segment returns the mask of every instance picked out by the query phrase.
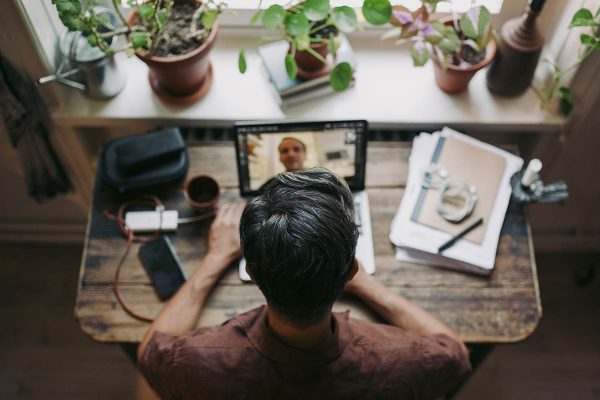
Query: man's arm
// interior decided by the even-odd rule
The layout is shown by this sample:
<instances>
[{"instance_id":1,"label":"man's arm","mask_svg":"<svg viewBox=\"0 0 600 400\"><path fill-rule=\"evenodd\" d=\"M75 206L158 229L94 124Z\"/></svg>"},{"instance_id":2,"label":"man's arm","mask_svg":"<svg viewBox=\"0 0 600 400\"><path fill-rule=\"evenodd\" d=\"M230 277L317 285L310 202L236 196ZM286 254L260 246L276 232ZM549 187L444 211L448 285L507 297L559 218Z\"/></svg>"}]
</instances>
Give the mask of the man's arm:
<instances>
[{"instance_id":1,"label":"man's arm","mask_svg":"<svg viewBox=\"0 0 600 400\"><path fill-rule=\"evenodd\" d=\"M239 221L245 205L244 203L236 203L222 206L219 210L209 232L208 253L192 276L178 291L174 296L164 307L149 328L138 348L138 361L142 357L147 345L155 331L177 335L193 330L196 326L199 317L209 293L229 264L241 254L239 234Z\"/></svg>"},{"instance_id":2,"label":"man's arm","mask_svg":"<svg viewBox=\"0 0 600 400\"><path fill-rule=\"evenodd\" d=\"M379 315L390 324L425 336L431 336L439 334L445 335L453 339L460 344L464 353L468 358L468 352L464 344L456 334L442 322L430 313L411 302L393 291L385 285L375 278L366 274L358 261L354 261L358 264L358 271L352 279L346 284L346 291L356 296L362 300Z\"/></svg>"}]
</instances>

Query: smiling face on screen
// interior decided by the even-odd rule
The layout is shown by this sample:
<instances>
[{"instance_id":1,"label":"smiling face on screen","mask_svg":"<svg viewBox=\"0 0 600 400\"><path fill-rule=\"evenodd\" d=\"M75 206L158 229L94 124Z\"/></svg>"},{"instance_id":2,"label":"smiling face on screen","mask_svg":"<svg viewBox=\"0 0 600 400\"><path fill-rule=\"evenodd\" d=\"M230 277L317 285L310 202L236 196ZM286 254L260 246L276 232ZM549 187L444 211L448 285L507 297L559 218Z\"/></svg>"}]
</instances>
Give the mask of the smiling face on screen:
<instances>
[{"instance_id":1,"label":"smiling face on screen","mask_svg":"<svg viewBox=\"0 0 600 400\"><path fill-rule=\"evenodd\" d=\"M285 167L286 171L291 172L302 170L306 156L306 147L300 140L293 138L284 138L281 142L278 149L279 151L280 161Z\"/></svg>"}]
</instances>

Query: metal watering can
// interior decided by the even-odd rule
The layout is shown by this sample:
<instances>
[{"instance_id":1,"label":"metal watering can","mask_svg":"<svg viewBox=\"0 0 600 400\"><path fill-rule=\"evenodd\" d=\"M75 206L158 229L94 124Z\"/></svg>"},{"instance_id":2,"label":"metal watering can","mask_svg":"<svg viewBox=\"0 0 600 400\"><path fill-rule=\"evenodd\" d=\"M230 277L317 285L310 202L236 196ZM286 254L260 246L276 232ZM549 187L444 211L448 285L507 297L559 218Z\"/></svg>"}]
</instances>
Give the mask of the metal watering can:
<instances>
[{"instance_id":1,"label":"metal watering can","mask_svg":"<svg viewBox=\"0 0 600 400\"><path fill-rule=\"evenodd\" d=\"M63 58L55 74L40 78L37 83L42 84L50 82L58 82L81 91L91 98L104 99L116 96L123 88L126 82L124 73L118 68L114 54L108 55L98 48L89 46L87 39L80 31L64 31L59 40L59 48ZM96 15L100 14L116 21L115 15L105 9L96 11Z\"/></svg>"}]
</instances>

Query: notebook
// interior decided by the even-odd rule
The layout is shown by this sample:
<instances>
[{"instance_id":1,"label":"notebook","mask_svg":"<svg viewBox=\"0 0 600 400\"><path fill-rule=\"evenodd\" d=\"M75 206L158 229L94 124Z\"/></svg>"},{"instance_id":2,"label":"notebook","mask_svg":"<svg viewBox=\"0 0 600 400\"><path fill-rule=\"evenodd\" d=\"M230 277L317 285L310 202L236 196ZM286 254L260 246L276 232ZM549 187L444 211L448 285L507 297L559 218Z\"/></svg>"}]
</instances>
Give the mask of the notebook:
<instances>
[{"instance_id":1,"label":"notebook","mask_svg":"<svg viewBox=\"0 0 600 400\"><path fill-rule=\"evenodd\" d=\"M411 217L412 221L422 224L452 235L456 235L466 226L483 217L483 221L489 221L506 165L506 159L500 154L492 153L483 148L475 146L470 143L451 136L439 136L432 158L430 162L445 169L451 179L456 179L466 182L470 186L476 188L478 200L472 214L459 223L452 223L443 218L437 211L437 206L439 194L439 190L433 190L422 187ZM483 242L485 229L476 229L462 238L479 244Z\"/></svg>"},{"instance_id":2,"label":"notebook","mask_svg":"<svg viewBox=\"0 0 600 400\"><path fill-rule=\"evenodd\" d=\"M290 146L290 152L294 151L293 147L302 143L305 149L302 164L302 169L317 167L327 168L345 180L353 193L355 206L355 216L359 231L356 255L367 273L375 273L375 267L371 222L368 196L365 190L366 149L368 134L368 123L363 120L349 121L266 123L236 124L236 156L241 196L247 197L257 196L264 185L268 183L277 173L285 171L297 160L280 157L279 145ZM245 260L241 259L239 267L240 278L245 281L251 281L245 270Z\"/></svg>"}]
</instances>

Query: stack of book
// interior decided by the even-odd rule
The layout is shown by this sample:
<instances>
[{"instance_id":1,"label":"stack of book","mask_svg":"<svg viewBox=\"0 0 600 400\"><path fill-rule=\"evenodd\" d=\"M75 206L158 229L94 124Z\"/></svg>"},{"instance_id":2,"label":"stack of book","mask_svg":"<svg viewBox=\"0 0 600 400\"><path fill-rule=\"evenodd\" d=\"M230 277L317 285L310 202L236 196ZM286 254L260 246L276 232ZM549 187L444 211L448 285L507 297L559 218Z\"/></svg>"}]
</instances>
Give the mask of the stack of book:
<instances>
[{"instance_id":1,"label":"stack of book","mask_svg":"<svg viewBox=\"0 0 600 400\"><path fill-rule=\"evenodd\" d=\"M302 102L334 93L334 90L329 83L329 73L309 80L303 80L299 78L291 79L287 74L284 60L289 48L289 43L286 41L278 41L259 47L258 52L263 64L265 74L269 81L276 99L281 107L289 107ZM337 53L337 63L348 62L354 72L356 65L356 59L352 48L345 35L341 33L338 36L340 44ZM334 62L331 55L328 55L328 65L326 68L332 69ZM354 86L354 77L350 85Z\"/></svg>"},{"instance_id":2,"label":"stack of book","mask_svg":"<svg viewBox=\"0 0 600 400\"><path fill-rule=\"evenodd\" d=\"M414 140L409 162L409 174L405 193L391 226L390 239L396 247L396 259L405 261L446 267L486 275L493 271L500 233L511 194L510 177L522 168L523 160L519 157L448 128L444 128L441 132L422 133ZM423 175L432 170L432 166L441 170L446 180L462 182L476 194L477 200L471 214L459 222L450 222L440 214L440 187L434 188ZM452 240L452 246L442 246Z\"/></svg>"}]
</instances>

